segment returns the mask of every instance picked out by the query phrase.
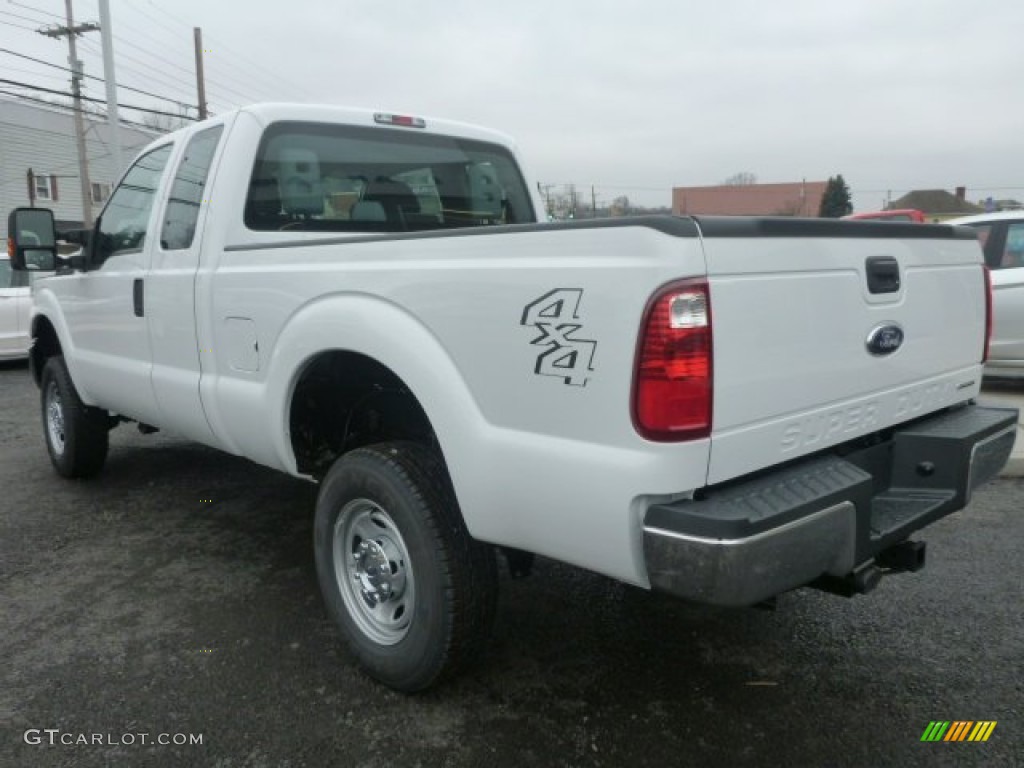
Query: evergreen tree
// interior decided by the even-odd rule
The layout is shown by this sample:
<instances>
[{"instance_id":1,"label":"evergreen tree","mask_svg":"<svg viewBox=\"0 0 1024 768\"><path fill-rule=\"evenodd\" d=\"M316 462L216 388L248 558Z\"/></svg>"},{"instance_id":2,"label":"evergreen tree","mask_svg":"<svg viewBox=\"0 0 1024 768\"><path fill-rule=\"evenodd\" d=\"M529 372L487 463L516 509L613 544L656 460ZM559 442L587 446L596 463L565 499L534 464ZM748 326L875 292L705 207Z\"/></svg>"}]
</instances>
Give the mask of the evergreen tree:
<instances>
[{"instance_id":1,"label":"evergreen tree","mask_svg":"<svg viewBox=\"0 0 1024 768\"><path fill-rule=\"evenodd\" d=\"M819 213L819 217L838 218L851 213L853 209L851 199L850 191L841 174L828 179L826 188L822 198Z\"/></svg>"}]
</instances>

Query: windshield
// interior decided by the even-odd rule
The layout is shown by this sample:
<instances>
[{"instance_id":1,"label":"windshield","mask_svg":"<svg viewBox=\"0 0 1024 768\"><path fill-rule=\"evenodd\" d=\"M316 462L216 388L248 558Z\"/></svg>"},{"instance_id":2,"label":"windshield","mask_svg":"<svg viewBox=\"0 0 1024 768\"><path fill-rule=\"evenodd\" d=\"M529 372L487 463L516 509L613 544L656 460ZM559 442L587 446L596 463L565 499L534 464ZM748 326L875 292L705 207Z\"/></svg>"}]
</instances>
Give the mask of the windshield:
<instances>
[{"instance_id":1,"label":"windshield","mask_svg":"<svg viewBox=\"0 0 1024 768\"><path fill-rule=\"evenodd\" d=\"M397 232L532 222L536 220L527 187L511 154L504 147L488 143L402 130L305 123L279 123L268 128L260 145L250 183L245 211L245 225L254 230Z\"/></svg>"}]
</instances>

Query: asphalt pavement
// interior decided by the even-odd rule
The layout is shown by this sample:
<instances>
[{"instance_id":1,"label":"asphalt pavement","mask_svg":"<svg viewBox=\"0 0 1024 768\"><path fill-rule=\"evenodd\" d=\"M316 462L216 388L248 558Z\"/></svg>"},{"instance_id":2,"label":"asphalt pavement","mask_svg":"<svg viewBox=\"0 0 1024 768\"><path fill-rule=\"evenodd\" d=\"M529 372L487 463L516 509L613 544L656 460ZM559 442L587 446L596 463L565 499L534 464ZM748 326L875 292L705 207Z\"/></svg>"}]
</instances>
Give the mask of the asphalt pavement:
<instances>
[{"instance_id":1,"label":"asphalt pavement","mask_svg":"<svg viewBox=\"0 0 1024 768\"><path fill-rule=\"evenodd\" d=\"M144 437L127 425L115 429L104 475L89 482L65 482L52 472L40 434L37 391L24 366L0 367L0 766L215 766L222 768L285 766L485 766L493 768L536 766L1019 766L1024 752L1024 643L1021 544L1024 539L1024 479L1004 477L978 490L970 507L927 528L928 566L919 573L885 578L873 594L849 600L806 589L783 595L776 611L715 609L684 604L543 559L530 579L503 578L494 638L480 665L439 690L412 698L388 691L362 675L339 641L320 602L311 551L314 486L226 455L160 434ZM932 721L994 721L996 726L985 743L921 742Z\"/></svg>"}]
</instances>

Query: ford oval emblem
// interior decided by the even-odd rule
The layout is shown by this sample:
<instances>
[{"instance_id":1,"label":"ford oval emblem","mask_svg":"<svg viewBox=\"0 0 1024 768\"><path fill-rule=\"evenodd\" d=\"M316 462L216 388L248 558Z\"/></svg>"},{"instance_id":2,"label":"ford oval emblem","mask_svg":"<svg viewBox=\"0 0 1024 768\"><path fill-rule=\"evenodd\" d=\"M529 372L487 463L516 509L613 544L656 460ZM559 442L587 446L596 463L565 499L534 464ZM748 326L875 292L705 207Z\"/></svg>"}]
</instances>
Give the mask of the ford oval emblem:
<instances>
[{"instance_id":1,"label":"ford oval emblem","mask_svg":"<svg viewBox=\"0 0 1024 768\"><path fill-rule=\"evenodd\" d=\"M893 353L899 349L904 340L904 332L898 324L892 323L886 323L873 328L867 337L866 346L869 353L875 356L885 356Z\"/></svg>"}]
</instances>

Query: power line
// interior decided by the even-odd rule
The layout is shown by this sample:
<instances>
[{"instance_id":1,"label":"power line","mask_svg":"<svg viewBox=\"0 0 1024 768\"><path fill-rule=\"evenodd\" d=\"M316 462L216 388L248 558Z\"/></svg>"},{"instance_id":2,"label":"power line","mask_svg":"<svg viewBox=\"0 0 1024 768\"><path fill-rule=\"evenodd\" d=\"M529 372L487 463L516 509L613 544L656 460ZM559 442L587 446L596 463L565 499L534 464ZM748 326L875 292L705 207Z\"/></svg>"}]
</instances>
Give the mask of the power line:
<instances>
[{"instance_id":1,"label":"power line","mask_svg":"<svg viewBox=\"0 0 1024 768\"><path fill-rule=\"evenodd\" d=\"M217 63L229 63L233 58L245 59L239 56L217 56L212 60L214 65L213 73L207 75L207 83L226 98L216 99L228 105L245 104L262 99L252 94L268 94L266 80L274 80L291 93L303 90L276 73L256 63L239 69L262 71L266 76L255 80L237 75L232 69L219 70ZM164 77L177 77L167 69L171 67L193 77L193 72L173 63L166 58L152 53L154 48L172 54L185 38L170 31L174 44L168 43L164 35L157 37L149 33L149 28L168 30L168 22L157 18L137 4L132 6L132 10L139 13L153 23L143 30L121 17L117 21L117 28L131 30L133 39L154 41L155 46L143 47L115 35L114 39L128 47L142 52L147 57L162 62L159 69L137 58L127 57L122 52L118 57L123 57L148 70L160 72ZM152 4L149 11L155 11L167 19L177 28L191 32L192 28L183 21ZM218 52L229 49L217 44Z\"/></svg>"},{"instance_id":2,"label":"power line","mask_svg":"<svg viewBox=\"0 0 1024 768\"><path fill-rule=\"evenodd\" d=\"M158 80L167 87L169 79L174 81L173 89L187 89L190 93L195 86L191 79L194 74L190 71L178 66L173 67L187 74L189 78L189 85L185 87L177 74L164 65L169 63L165 57L153 57L162 63L154 64L142 59L126 54L122 49L117 58L132 62L136 67L140 67L148 72L144 75L138 75ZM115 35L114 39L120 44L124 43L129 48L135 48L150 56L149 50L127 42ZM242 103L248 103L255 100L247 96L241 96ZM141 33L135 36L140 38L145 37L151 40L156 39L151 36ZM119 22L118 26L130 29L134 28L130 25ZM149 72L159 73L159 78L152 76ZM161 43L157 44L165 49L170 47ZM122 66L122 72L126 69Z\"/></svg>"},{"instance_id":3,"label":"power line","mask_svg":"<svg viewBox=\"0 0 1024 768\"><path fill-rule=\"evenodd\" d=\"M4 94L22 100L29 101L45 105L52 108L73 112L78 111L91 117L96 117L95 114L84 109L78 110L72 106L53 102L3 89L0 89L0 94ZM160 133L166 133L167 131L147 125L142 123L122 118L118 121L123 124ZM66 137L66 134L37 128L32 128L33 131L53 134Z\"/></svg>"},{"instance_id":4,"label":"power line","mask_svg":"<svg viewBox=\"0 0 1024 768\"><path fill-rule=\"evenodd\" d=\"M52 18L60 20L64 17L34 6L19 2L16 0L7 0L8 4L34 11L39 14Z\"/></svg>"},{"instance_id":5,"label":"power line","mask_svg":"<svg viewBox=\"0 0 1024 768\"><path fill-rule=\"evenodd\" d=\"M239 99L214 99L230 105L234 103L235 105L240 106L259 101L261 99L242 94L235 90L221 84L210 82L208 77L207 90L212 93L216 92L233 95Z\"/></svg>"},{"instance_id":6,"label":"power line","mask_svg":"<svg viewBox=\"0 0 1024 768\"><path fill-rule=\"evenodd\" d=\"M149 70L155 74L133 72L137 76L158 82L165 87L169 87L173 89L179 89L183 87L180 81L173 80L171 76L165 76L162 71L150 65L124 53L120 53L117 57L133 62L137 65ZM94 44L89 41L83 41L85 49L97 56L101 55L101 50ZM120 67L121 71L134 72L130 68ZM191 93L191 84L185 87L186 92Z\"/></svg>"},{"instance_id":7,"label":"power line","mask_svg":"<svg viewBox=\"0 0 1024 768\"><path fill-rule=\"evenodd\" d=\"M9 27L28 32L38 32L38 29L0 20L0 26ZM153 70L158 73L162 74L160 70L157 70L136 59L130 57L125 54L120 54L124 57L136 62L140 66ZM88 50L98 55L97 51L88 40L83 39L79 42ZM155 94L145 93L145 94L168 101L174 101L181 104L188 104L180 99L170 99L163 96L159 96ZM154 80L161 82L161 78L150 75L143 75L147 79ZM139 92L143 92L141 88L132 88L129 86L123 86L119 84L120 87ZM169 83L165 78L162 82L166 87ZM174 84L170 87L177 88L181 86L178 84ZM189 92L191 88L190 84L187 89ZM181 117L178 114L171 117ZM136 108L126 108L129 109L138 109ZM191 108L190 104L187 105Z\"/></svg>"},{"instance_id":8,"label":"power line","mask_svg":"<svg viewBox=\"0 0 1024 768\"><path fill-rule=\"evenodd\" d=\"M4 21L0 21L0 25L11 27L28 31L33 32L37 31L35 28L29 27L19 24L12 22Z\"/></svg>"},{"instance_id":9,"label":"power line","mask_svg":"<svg viewBox=\"0 0 1024 768\"><path fill-rule=\"evenodd\" d=\"M6 11L0 10L0 15L4 15L33 23L43 23L35 19L19 14Z\"/></svg>"},{"instance_id":10,"label":"power line","mask_svg":"<svg viewBox=\"0 0 1024 768\"><path fill-rule=\"evenodd\" d=\"M252 96L251 92L244 93L237 88L233 88L220 82L222 78L233 82L243 89L247 90L251 87L252 83L242 83L241 80L226 73L220 73L213 77L208 76L207 80L210 86L216 86L221 93L229 94L241 100L242 104L261 100ZM150 50L124 40L115 35L114 39L125 46L138 50L158 61L184 73L191 78L194 74L192 71L171 62L166 58L153 54ZM178 77L164 69L157 69L150 64L135 58L129 57L122 53L121 56L135 62L138 65L171 77ZM227 103L233 103L235 99L222 99Z\"/></svg>"},{"instance_id":11,"label":"power line","mask_svg":"<svg viewBox=\"0 0 1024 768\"><path fill-rule=\"evenodd\" d=\"M275 79L282 85L293 91L305 91L306 95L310 93L301 88L297 88L295 83L289 81L276 72L240 54L237 50L233 50L229 47L220 45L219 40L206 34L204 29L204 34L210 42L210 48L219 48L232 54L234 58L247 63L250 69L261 70L267 77ZM179 26L190 31L193 27L155 3L149 3L149 7ZM140 3L132 8L156 23L162 23L146 12Z\"/></svg>"},{"instance_id":12,"label":"power line","mask_svg":"<svg viewBox=\"0 0 1024 768\"><path fill-rule=\"evenodd\" d=\"M161 62L166 65L178 70L190 77L194 77L194 72L150 51L143 47L135 44L115 35L114 39L120 44L144 53L156 60Z\"/></svg>"},{"instance_id":13,"label":"power line","mask_svg":"<svg viewBox=\"0 0 1024 768\"><path fill-rule=\"evenodd\" d=\"M55 80L62 83L66 82L66 78L57 74L45 73L41 73L37 71L25 68L15 67L4 65L4 73L16 72L40 78Z\"/></svg>"},{"instance_id":14,"label":"power line","mask_svg":"<svg viewBox=\"0 0 1024 768\"><path fill-rule=\"evenodd\" d=\"M178 69L191 77L192 73L188 70L162 57L155 55L152 51L134 44L120 37L114 37L121 44L140 51L160 61L165 65ZM186 108L196 108L192 104L175 99L171 99L137 88L125 85L116 84L121 88L171 102ZM61 19L58 15L50 13L36 7L8 0L15 5L29 9L50 18ZM135 59L125 56L122 52L122 56L164 75L165 70L157 70ZM92 53L98 53L90 42L84 39L80 41ZM6 13L28 21L44 23L38 20L3 11L1 13ZM105 81L101 78L90 75L83 76L101 82Z\"/></svg>"},{"instance_id":15,"label":"power line","mask_svg":"<svg viewBox=\"0 0 1024 768\"><path fill-rule=\"evenodd\" d=\"M221 71L211 75L208 71L207 76L207 81L215 84L219 83L221 90L230 93L240 96L248 102L261 100L255 97L255 99L248 95L243 95L237 88L233 88L223 82L225 79L244 89L248 92L249 85L242 83L236 78L233 81L226 72Z\"/></svg>"},{"instance_id":16,"label":"power line","mask_svg":"<svg viewBox=\"0 0 1024 768\"><path fill-rule=\"evenodd\" d=\"M17 86L25 89L43 92L66 97L72 97L73 94L65 91L61 91L18 81L0 78L0 83ZM157 110L130 104L119 103L118 106L123 108L146 113L190 120L194 120L194 118L161 110ZM105 104L107 100L93 97L79 96L82 100L96 103Z\"/></svg>"},{"instance_id":17,"label":"power line","mask_svg":"<svg viewBox=\"0 0 1024 768\"><path fill-rule=\"evenodd\" d=\"M140 89L118 83L115 84L119 88L173 103L181 107L195 109L195 105L183 102ZM70 68L50 63L40 59L13 51L5 48L0 48L0 53L5 53L49 67L66 72L74 72ZM105 84L104 78L83 73L83 77Z\"/></svg>"},{"instance_id":18,"label":"power line","mask_svg":"<svg viewBox=\"0 0 1024 768\"><path fill-rule=\"evenodd\" d=\"M130 30L132 39L140 40L145 39L155 42L155 46L147 48L142 48L126 41L121 36L115 35L114 40L142 51L145 55L150 55L154 47L169 52L175 56L174 45L168 44L165 40L159 39L120 18L117 22L117 28ZM194 72L176 65L172 65L186 73L191 84ZM137 59L131 60L149 69L150 65ZM154 58L170 63L165 58L154 56ZM179 59L183 57L185 53L183 45ZM181 42L175 37L175 44ZM192 52L189 49L188 53L190 58ZM162 29L167 27L161 24Z\"/></svg>"},{"instance_id":19,"label":"power line","mask_svg":"<svg viewBox=\"0 0 1024 768\"><path fill-rule=\"evenodd\" d=\"M261 71L266 78L276 80L279 86L289 91L296 92L307 97L311 96L311 92L300 85L283 77L262 65L261 65L246 57L242 56L236 51L232 51L225 46L221 46L218 41L214 36L209 36L211 48L222 48L232 54L234 58L247 65L247 69Z\"/></svg>"}]
</instances>

